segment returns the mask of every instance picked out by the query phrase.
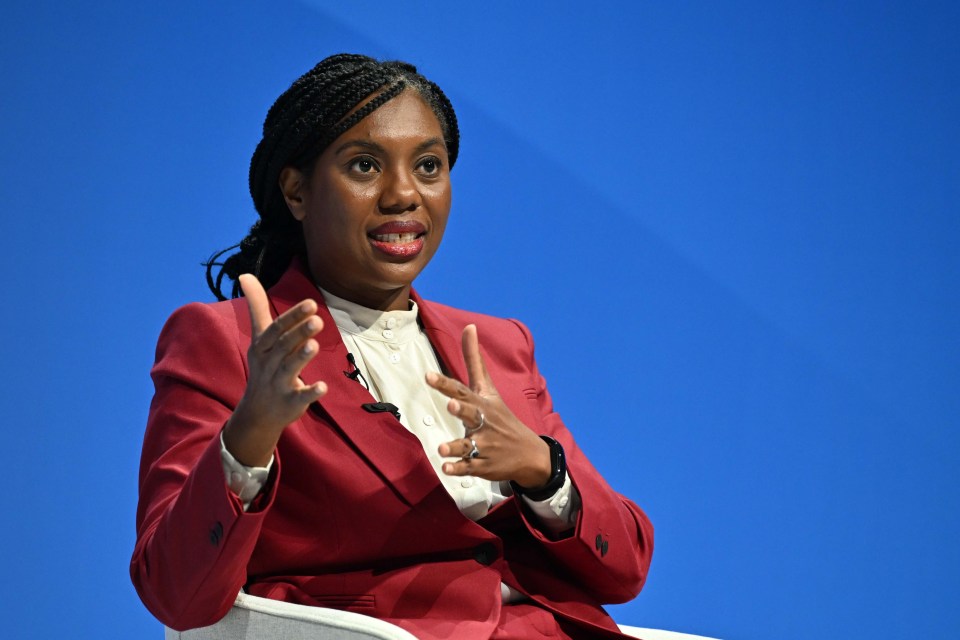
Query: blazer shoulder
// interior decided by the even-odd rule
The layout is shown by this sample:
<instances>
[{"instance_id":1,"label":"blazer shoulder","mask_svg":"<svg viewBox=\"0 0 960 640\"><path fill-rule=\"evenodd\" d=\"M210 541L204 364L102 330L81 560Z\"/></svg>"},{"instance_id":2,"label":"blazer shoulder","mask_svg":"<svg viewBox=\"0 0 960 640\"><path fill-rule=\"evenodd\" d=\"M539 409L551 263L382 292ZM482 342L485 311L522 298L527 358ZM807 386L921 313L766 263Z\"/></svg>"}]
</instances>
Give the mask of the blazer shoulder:
<instances>
[{"instance_id":1,"label":"blazer shoulder","mask_svg":"<svg viewBox=\"0 0 960 640\"><path fill-rule=\"evenodd\" d=\"M430 321L443 324L447 334L458 338L464 327L470 324L476 325L481 345L488 353L499 354L502 358L506 353L511 358L527 364L533 361L534 342L530 331L524 323L516 319L500 317L461 309L419 298L418 302L422 305L422 317L425 323Z\"/></svg>"},{"instance_id":2,"label":"blazer shoulder","mask_svg":"<svg viewBox=\"0 0 960 640\"><path fill-rule=\"evenodd\" d=\"M251 328L249 317L242 298L221 302L205 303L193 302L177 308L168 318L159 335L155 357L156 366L165 361L196 360L200 355L211 356L220 352L232 352L238 350L242 344L244 353L250 340Z\"/></svg>"},{"instance_id":3,"label":"blazer shoulder","mask_svg":"<svg viewBox=\"0 0 960 640\"><path fill-rule=\"evenodd\" d=\"M469 324L476 324L478 328L487 327L507 331L519 329L524 333L530 333L525 324L518 319L501 317L455 307L418 297L418 302L432 314L442 317L452 323L462 326Z\"/></svg>"},{"instance_id":4,"label":"blazer shoulder","mask_svg":"<svg viewBox=\"0 0 960 640\"><path fill-rule=\"evenodd\" d=\"M219 329L230 330L231 328L249 333L250 327L249 315L246 311L245 301L240 298L231 300L207 303L199 302L192 302L184 305L174 310L165 323L160 337L171 332L178 332L193 333Z\"/></svg>"},{"instance_id":5,"label":"blazer shoulder","mask_svg":"<svg viewBox=\"0 0 960 640\"><path fill-rule=\"evenodd\" d=\"M442 317L450 322L463 326L467 324L475 324L479 327L486 326L502 329L509 330L511 326L527 331L526 326L519 320L512 318L506 318L458 308L430 300L420 298L419 303L432 313Z\"/></svg>"}]
</instances>

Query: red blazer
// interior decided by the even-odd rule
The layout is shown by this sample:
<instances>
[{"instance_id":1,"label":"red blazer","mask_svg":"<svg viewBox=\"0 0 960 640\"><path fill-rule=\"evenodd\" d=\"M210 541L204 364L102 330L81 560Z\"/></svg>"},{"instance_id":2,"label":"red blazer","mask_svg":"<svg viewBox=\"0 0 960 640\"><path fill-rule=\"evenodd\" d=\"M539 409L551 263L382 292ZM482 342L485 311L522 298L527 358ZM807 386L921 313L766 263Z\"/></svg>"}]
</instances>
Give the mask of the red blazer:
<instances>
[{"instance_id":1,"label":"red blazer","mask_svg":"<svg viewBox=\"0 0 960 640\"><path fill-rule=\"evenodd\" d=\"M145 606L166 625L180 630L213 624L226 614L240 588L254 595L369 614L404 627L419 638L489 638L499 621L501 579L578 628L577 637L616 637L616 626L600 605L631 600L643 586L653 547L652 526L638 507L613 491L586 459L556 413L534 360L531 336L521 323L467 312L422 300L414 293L424 329L449 375L467 380L459 339L465 324L476 323L488 371L507 405L531 430L557 438L565 448L570 476L584 503L573 534L556 542L545 536L519 500L508 498L477 523L463 516L440 483L417 438L388 413L368 414L360 405L373 400L363 386L345 377L347 351L320 294L297 262L268 293L276 315L309 296L316 300L326 327L318 337L320 352L301 374L305 381L325 380L330 391L281 435L269 485L247 512L225 484L218 434L245 390L251 329L245 300L188 305L174 312L160 335L153 375L155 386L142 453L136 543L131 563L131 577Z\"/></svg>"}]
</instances>

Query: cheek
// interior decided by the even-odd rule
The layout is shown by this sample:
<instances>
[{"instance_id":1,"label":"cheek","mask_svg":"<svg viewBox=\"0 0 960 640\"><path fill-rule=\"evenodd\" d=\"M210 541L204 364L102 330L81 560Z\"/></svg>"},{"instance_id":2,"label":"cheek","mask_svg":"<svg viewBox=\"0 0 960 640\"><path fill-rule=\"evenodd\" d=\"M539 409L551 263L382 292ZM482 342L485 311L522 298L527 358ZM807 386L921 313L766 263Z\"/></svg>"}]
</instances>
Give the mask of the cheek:
<instances>
[{"instance_id":1,"label":"cheek","mask_svg":"<svg viewBox=\"0 0 960 640\"><path fill-rule=\"evenodd\" d=\"M425 194L429 201L435 224L445 226L451 208L452 200L452 194L449 187L442 189L439 188Z\"/></svg>"},{"instance_id":2,"label":"cheek","mask_svg":"<svg viewBox=\"0 0 960 640\"><path fill-rule=\"evenodd\" d=\"M341 188L328 192L328 197L317 203L308 219L304 221L305 232L320 241L329 244L339 244L334 240L347 238L363 226L372 199L366 190Z\"/></svg>"}]
</instances>

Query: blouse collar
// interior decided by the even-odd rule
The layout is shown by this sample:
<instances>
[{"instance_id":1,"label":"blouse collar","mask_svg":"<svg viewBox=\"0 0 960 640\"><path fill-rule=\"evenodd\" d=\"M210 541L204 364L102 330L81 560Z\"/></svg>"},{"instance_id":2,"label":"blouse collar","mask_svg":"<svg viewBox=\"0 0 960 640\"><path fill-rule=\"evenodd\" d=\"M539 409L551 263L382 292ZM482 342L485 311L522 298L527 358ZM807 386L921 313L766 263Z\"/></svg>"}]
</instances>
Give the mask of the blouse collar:
<instances>
[{"instance_id":1,"label":"blouse collar","mask_svg":"<svg viewBox=\"0 0 960 640\"><path fill-rule=\"evenodd\" d=\"M410 300L411 309L407 310L385 311L368 308L336 296L321 288L319 289L335 323L339 330L368 339L385 342L402 343L415 339L420 331L418 320L418 307L415 301Z\"/></svg>"}]
</instances>

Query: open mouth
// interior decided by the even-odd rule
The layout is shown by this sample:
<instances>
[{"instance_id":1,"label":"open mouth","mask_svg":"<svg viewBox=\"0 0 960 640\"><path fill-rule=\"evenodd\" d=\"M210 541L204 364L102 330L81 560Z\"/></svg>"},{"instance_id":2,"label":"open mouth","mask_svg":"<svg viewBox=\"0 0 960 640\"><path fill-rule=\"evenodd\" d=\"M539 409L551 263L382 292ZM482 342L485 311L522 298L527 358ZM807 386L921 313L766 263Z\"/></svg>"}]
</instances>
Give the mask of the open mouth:
<instances>
[{"instance_id":1,"label":"open mouth","mask_svg":"<svg viewBox=\"0 0 960 640\"><path fill-rule=\"evenodd\" d=\"M380 225L368 233L368 237L373 247L381 253L393 258L411 258L419 254L424 246L424 237L428 231L422 223L412 220L393 220Z\"/></svg>"},{"instance_id":2,"label":"open mouth","mask_svg":"<svg viewBox=\"0 0 960 640\"><path fill-rule=\"evenodd\" d=\"M423 233L389 233L387 234L380 234L371 236L375 241L383 243L402 244L410 243L423 236Z\"/></svg>"}]
</instances>

